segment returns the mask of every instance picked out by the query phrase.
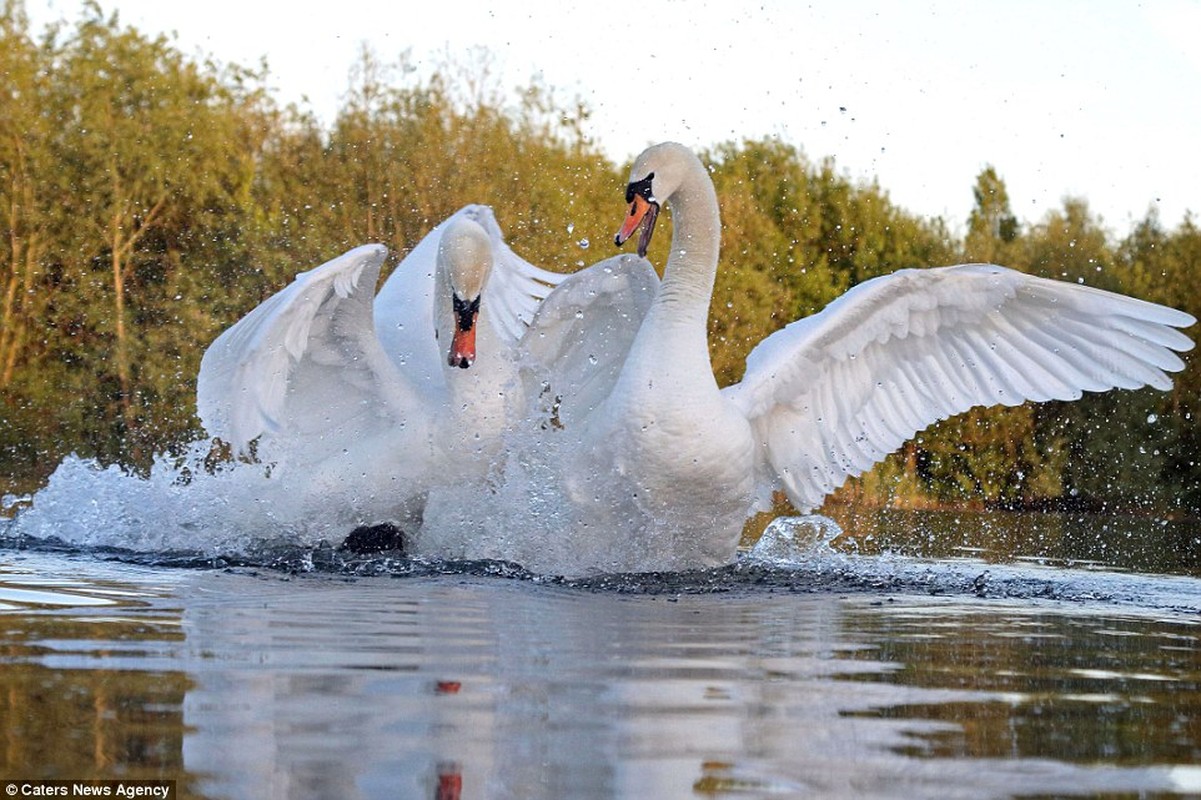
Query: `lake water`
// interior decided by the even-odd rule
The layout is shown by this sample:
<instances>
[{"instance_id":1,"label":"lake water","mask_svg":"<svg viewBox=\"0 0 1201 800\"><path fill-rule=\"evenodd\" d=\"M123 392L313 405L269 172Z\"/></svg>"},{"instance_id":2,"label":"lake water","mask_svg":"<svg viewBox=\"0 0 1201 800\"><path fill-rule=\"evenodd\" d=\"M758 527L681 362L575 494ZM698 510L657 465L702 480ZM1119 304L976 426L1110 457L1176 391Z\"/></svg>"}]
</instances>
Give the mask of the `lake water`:
<instances>
[{"instance_id":1,"label":"lake water","mask_svg":"<svg viewBox=\"0 0 1201 800\"><path fill-rule=\"evenodd\" d=\"M888 513L854 521L856 537L807 545L789 564L744 556L730 568L679 575L615 576L573 581L533 576L506 564L438 564L377 557L346 558L327 547L281 549L261 563L61 544L17 534L0 534L0 779L172 778L182 798L772 798L1201 797L1201 581L1195 575L1195 530L1149 520L1130 538L1109 519L953 515ZM1167 546L1179 553L1148 573L1145 550Z\"/></svg>"}]
</instances>

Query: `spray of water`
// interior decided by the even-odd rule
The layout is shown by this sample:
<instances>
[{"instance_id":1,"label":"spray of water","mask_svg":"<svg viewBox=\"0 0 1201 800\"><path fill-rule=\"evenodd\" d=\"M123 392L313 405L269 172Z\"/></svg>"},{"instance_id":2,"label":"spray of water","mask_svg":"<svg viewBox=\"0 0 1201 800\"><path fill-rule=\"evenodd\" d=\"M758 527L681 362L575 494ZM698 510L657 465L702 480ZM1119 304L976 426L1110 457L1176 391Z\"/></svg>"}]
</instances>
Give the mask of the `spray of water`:
<instances>
[{"instance_id":1,"label":"spray of water","mask_svg":"<svg viewBox=\"0 0 1201 800\"><path fill-rule=\"evenodd\" d=\"M229 461L213 465L210 458L211 442L194 442L181 457L159 456L146 478L113 466L103 467L89 459L70 456L63 461L46 484L13 519L8 534L55 540L86 547L118 547L142 552L187 551L211 555L244 554L268 541L310 545L323 541L340 541L353 527L377 521L390 500L347 484L340 497L312 492L310 484L294 475L274 474L270 464ZM15 504L20 498L7 497L5 505Z\"/></svg>"}]
</instances>

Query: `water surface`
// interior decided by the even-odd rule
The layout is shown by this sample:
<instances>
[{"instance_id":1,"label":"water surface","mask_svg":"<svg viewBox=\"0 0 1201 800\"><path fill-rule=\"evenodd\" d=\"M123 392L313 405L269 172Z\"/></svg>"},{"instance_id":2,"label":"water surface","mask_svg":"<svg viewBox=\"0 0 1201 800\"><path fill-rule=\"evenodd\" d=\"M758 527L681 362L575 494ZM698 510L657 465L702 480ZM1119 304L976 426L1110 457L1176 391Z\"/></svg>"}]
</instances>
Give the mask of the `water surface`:
<instances>
[{"instance_id":1,"label":"water surface","mask_svg":"<svg viewBox=\"0 0 1201 800\"><path fill-rule=\"evenodd\" d=\"M0 552L0 777L156 777L176 779L185 797L720 797L915 798L1089 796L1183 797L1201 795L1201 582L1191 577L816 551L803 565L760 564L744 556L734 568L674 576L613 577L573 582L531 576L504 564L439 565L378 558L328 568L329 553L308 553L307 573L254 566L149 565L129 556L10 540Z\"/></svg>"}]
</instances>

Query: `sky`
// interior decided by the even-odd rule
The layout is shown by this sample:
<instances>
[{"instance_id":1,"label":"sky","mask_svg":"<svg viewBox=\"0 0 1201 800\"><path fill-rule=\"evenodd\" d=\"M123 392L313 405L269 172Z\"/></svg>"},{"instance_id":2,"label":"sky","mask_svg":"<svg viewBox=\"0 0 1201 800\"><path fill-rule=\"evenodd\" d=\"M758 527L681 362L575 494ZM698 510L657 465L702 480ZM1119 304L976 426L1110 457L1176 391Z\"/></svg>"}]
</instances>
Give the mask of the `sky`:
<instances>
[{"instance_id":1,"label":"sky","mask_svg":"<svg viewBox=\"0 0 1201 800\"><path fill-rule=\"evenodd\" d=\"M960 231L973 204L972 188L979 171L992 164L1006 183L1013 211L1023 222L1036 223L1070 196L1083 198L1114 234L1121 237L1153 207L1166 227L1178 226L1187 210L1201 211L1201 0L1046 0L881 2L758 0L640 0L636 3L586 3L558 0L420 2L352 0L315 4L229 0L183 3L156 0L102 0L101 6L147 34L170 34L182 52L250 66L265 59L279 100L306 102L322 121L332 120L347 90L350 69L364 43L387 63L406 51L421 69L486 48L503 86L522 86L537 78L564 101L582 100L593 112L586 131L615 162L624 162L652 142L673 139L700 149L730 140L777 136L815 160L832 156L839 171L858 181L876 181L899 206L917 214L942 217ZM76 20L82 11L80 0L25 0L35 30L54 19Z\"/></svg>"}]
</instances>

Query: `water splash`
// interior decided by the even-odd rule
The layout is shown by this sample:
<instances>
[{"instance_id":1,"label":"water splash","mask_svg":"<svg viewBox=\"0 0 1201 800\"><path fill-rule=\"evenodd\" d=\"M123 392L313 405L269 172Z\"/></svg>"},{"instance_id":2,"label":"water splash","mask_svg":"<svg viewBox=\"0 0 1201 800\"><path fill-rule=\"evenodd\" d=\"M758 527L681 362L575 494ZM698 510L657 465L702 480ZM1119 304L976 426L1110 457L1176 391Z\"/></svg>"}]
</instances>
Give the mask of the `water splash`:
<instances>
[{"instance_id":1,"label":"water splash","mask_svg":"<svg viewBox=\"0 0 1201 800\"><path fill-rule=\"evenodd\" d=\"M323 541L341 541L354 527L380 520L387 499L347 487L349 497L333 499L305 490L301 480L273 475L271 465L236 461L214 464L209 457L211 446L208 442L196 442L180 457L159 456L146 478L113 466L103 467L92 460L69 455L58 467L44 488L31 498L5 497L5 506L22 506L10 524L7 534L88 547L120 548L136 552L190 552L208 556L252 553L266 542L311 546Z\"/></svg>"},{"instance_id":2,"label":"water splash","mask_svg":"<svg viewBox=\"0 0 1201 800\"><path fill-rule=\"evenodd\" d=\"M769 563L786 564L797 564L810 558L817 552L830 551L833 541L842 534L842 528L832 519L818 514L798 517L780 517L770 522L750 552L750 558Z\"/></svg>"},{"instance_id":3,"label":"water splash","mask_svg":"<svg viewBox=\"0 0 1201 800\"><path fill-rule=\"evenodd\" d=\"M1196 578L1063 569L1033 564L987 564L978 559L932 560L899 555L859 555L833 543L840 531L835 521L820 516L781 518L769 525L758 545L730 564L704 568L671 560L682 534L648 516L638 520L625 516L644 512L603 495L608 490L620 495L629 488L614 482L572 486L557 467L557 449L571 443L548 434L541 449L527 446L510 451L523 454L482 484L443 487L430 494L424 523L409 552L355 553L339 548L352 528L380 520L388 499L351 491L338 503L319 496L306 499L265 465L239 462L210 465L208 442L198 442L180 458L160 457L146 478L73 456L65 459L42 490L6 524L0 524L0 548L43 550L167 567L205 568L234 566L319 574L408 576L466 574L555 583L591 590L648 593L753 591L911 593L970 596L1027 602L1049 601L1138 606L1195 615L1201 611L1201 582ZM594 505L563 502L572 493L590 492ZM611 532L631 530L630 525L641 525L639 536L615 538ZM29 501L9 496L6 507Z\"/></svg>"},{"instance_id":4,"label":"water splash","mask_svg":"<svg viewBox=\"0 0 1201 800\"><path fill-rule=\"evenodd\" d=\"M8 536L130 553L167 553L228 563L266 564L307 571L306 558L326 558L321 548L336 549L354 529L388 521L404 529L407 554L429 560L514 562L537 574L580 576L632 572L666 572L727 563L733 550L722 548L708 554L694 544L707 533L682 527L669 510L642 507L638 486L618 476L588 479L603 470L564 470L564 458L579 448L571 436L548 425L511 432L487 480L475 478L438 487L427 494L421 513L407 516L394 497L411 495L378 475L359 475L343 470L330 479L326 472L239 461L211 462L209 441L196 442L180 457L160 456L146 477L74 456L68 457L9 526Z\"/></svg>"}]
</instances>

